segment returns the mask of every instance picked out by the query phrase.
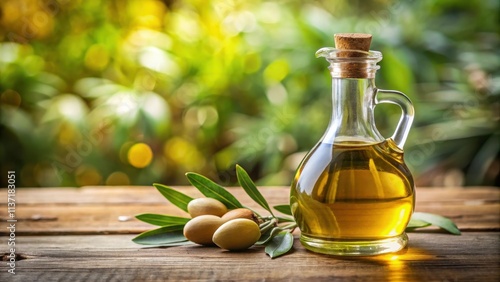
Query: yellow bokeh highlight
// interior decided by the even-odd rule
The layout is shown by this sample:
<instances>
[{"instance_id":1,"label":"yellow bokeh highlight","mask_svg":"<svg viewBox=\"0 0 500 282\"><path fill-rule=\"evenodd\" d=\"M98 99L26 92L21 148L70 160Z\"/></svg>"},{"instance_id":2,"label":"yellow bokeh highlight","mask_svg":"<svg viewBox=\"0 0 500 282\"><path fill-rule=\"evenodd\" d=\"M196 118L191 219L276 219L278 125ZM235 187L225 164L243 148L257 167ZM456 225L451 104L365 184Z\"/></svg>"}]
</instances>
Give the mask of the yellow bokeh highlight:
<instances>
[{"instance_id":1,"label":"yellow bokeh highlight","mask_svg":"<svg viewBox=\"0 0 500 282\"><path fill-rule=\"evenodd\" d=\"M107 185L128 185L130 184L130 180L128 176L128 175L123 172L119 171L115 171L108 176L105 183Z\"/></svg>"},{"instance_id":2,"label":"yellow bokeh highlight","mask_svg":"<svg viewBox=\"0 0 500 282\"><path fill-rule=\"evenodd\" d=\"M151 163L153 157L153 153L151 149L147 144L143 143L135 143L129 150L127 155L128 159L128 162L133 166L137 168L143 168L147 166Z\"/></svg>"},{"instance_id":3,"label":"yellow bokeh highlight","mask_svg":"<svg viewBox=\"0 0 500 282\"><path fill-rule=\"evenodd\" d=\"M165 4L161 1L157 0L138 0L134 1L130 1L128 5L130 14L135 18L135 25L138 26L153 29L160 29L163 23L163 18L166 12L166 8Z\"/></svg>"},{"instance_id":4,"label":"yellow bokeh highlight","mask_svg":"<svg viewBox=\"0 0 500 282\"><path fill-rule=\"evenodd\" d=\"M10 0L6 0L8 1L3 2L2 9L2 17L0 17L0 22L4 25L11 25L16 23L22 15L22 9L20 8L22 4L18 1Z\"/></svg>"},{"instance_id":5,"label":"yellow bokeh highlight","mask_svg":"<svg viewBox=\"0 0 500 282\"><path fill-rule=\"evenodd\" d=\"M46 8L48 4L41 0L26 0L22 1L16 0L2 0L0 3L1 16L0 17L0 24L9 38L12 37L21 42L28 42L29 40L42 38L46 37L52 33L54 25L54 14L50 9Z\"/></svg>"},{"instance_id":6,"label":"yellow bokeh highlight","mask_svg":"<svg viewBox=\"0 0 500 282\"><path fill-rule=\"evenodd\" d=\"M167 158L173 161L177 164L182 165L187 168L194 169L198 169L204 166L205 161L203 156L193 144L185 139L178 137L174 137L164 144L164 153Z\"/></svg>"},{"instance_id":7,"label":"yellow bokeh highlight","mask_svg":"<svg viewBox=\"0 0 500 282\"><path fill-rule=\"evenodd\" d=\"M88 49L86 53L84 62L86 67L92 70L99 71L103 70L108 64L109 62L109 54L105 47L102 45L98 44L94 44Z\"/></svg>"},{"instance_id":8,"label":"yellow bokeh highlight","mask_svg":"<svg viewBox=\"0 0 500 282\"><path fill-rule=\"evenodd\" d=\"M75 173L75 179L76 183L80 186L97 185L101 184L102 177L100 173L93 167L87 166L79 166Z\"/></svg>"},{"instance_id":9,"label":"yellow bokeh highlight","mask_svg":"<svg viewBox=\"0 0 500 282\"><path fill-rule=\"evenodd\" d=\"M57 133L57 140L60 145L66 146L70 146L74 147L76 145L81 141L83 137L79 131L75 126L68 122L61 122L59 129Z\"/></svg>"},{"instance_id":10,"label":"yellow bokeh highlight","mask_svg":"<svg viewBox=\"0 0 500 282\"><path fill-rule=\"evenodd\" d=\"M283 59L279 59L274 61L269 65L268 65L264 72L264 77L267 82L279 82L285 78L288 75L289 71L289 65L287 61Z\"/></svg>"},{"instance_id":11,"label":"yellow bokeh highlight","mask_svg":"<svg viewBox=\"0 0 500 282\"><path fill-rule=\"evenodd\" d=\"M261 58L259 54L257 53L250 53L244 56L244 69L245 73L249 73L248 74L257 72L260 69L261 65Z\"/></svg>"}]
</instances>

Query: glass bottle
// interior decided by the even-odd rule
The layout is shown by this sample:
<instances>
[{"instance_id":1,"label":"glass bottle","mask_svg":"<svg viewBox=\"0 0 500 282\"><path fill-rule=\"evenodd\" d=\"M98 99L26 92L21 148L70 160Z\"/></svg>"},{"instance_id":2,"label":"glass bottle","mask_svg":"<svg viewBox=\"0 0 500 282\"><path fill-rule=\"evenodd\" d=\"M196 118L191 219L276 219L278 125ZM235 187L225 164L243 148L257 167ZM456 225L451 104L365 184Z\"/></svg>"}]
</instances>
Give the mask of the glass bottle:
<instances>
[{"instance_id":1,"label":"glass bottle","mask_svg":"<svg viewBox=\"0 0 500 282\"><path fill-rule=\"evenodd\" d=\"M404 162L402 149L413 121L414 111L410 100L402 92L377 89L374 80L382 54L376 51L368 51L372 35L354 34L336 34L336 48L323 48L317 51L316 56L325 58L330 64L329 68L332 78L332 113L329 125L322 138L306 156L299 166L292 184L290 202L292 211L301 233L300 241L309 250L327 254L353 256L374 255L399 251L407 245L408 238L404 231L413 212L415 199L413 177ZM375 105L389 103L399 105L402 110L402 116L392 137L385 139L378 131L375 125L374 114Z\"/></svg>"}]
</instances>

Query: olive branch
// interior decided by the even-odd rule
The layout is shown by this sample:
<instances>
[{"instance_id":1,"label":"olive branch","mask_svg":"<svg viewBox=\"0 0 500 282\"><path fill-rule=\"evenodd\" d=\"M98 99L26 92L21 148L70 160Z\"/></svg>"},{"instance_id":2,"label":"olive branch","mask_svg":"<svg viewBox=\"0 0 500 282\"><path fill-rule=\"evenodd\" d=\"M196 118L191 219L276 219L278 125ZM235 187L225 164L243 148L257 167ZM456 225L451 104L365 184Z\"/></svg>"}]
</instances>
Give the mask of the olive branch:
<instances>
[{"instance_id":1,"label":"olive branch","mask_svg":"<svg viewBox=\"0 0 500 282\"><path fill-rule=\"evenodd\" d=\"M270 216L263 216L248 207L241 204L236 197L223 187L202 175L192 172L185 173L187 178L191 184L201 192L204 196L218 200L229 209L244 208L252 210L259 220L259 226L261 234L260 239L254 244L265 246L265 251L272 259L288 253L292 249L294 240L292 233L297 226L292 216L292 212L289 204L270 206L248 174L241 166L236 165L236 173L239 184L253 201L269 212ZM136 215L136 218L144 222L161 227L144 232L132 239L134 243L145 245L163 247L169 247L192 244L183 234L183 228L190 218L179 217L167 215L147 213ZM461 235L460 231L452 221L445 217L429 213L415 212L406 228L407 232L433 225L437 226L454 235ZM180 209L187 212L187 206L193 198L165 185L154 183L153 185L167 200ZM275 216L273 209L285 215L286 216Z\"/></svg>"}]
</instances>

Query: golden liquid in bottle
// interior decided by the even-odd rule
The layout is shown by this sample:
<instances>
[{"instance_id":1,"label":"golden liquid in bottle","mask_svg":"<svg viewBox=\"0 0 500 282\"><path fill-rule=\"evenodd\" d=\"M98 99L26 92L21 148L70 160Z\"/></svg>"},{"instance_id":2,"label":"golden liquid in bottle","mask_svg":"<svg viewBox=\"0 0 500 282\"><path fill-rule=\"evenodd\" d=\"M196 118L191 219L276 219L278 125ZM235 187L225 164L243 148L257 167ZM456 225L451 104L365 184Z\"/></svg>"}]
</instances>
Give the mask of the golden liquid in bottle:
<instances>
[{"instance_id":1,"label":"golden liquid in bottle","mask_svg":"<svg viewBox=\"0 0 500 282\"><path fill-rule=\"evenodd\" d=\"M301 233L301 240L306 247L323 253L356 255L373 254L386 252L384 244L399 236L399 241L403 240L404 232L414 208L414 183L410 173L403 161L403 152L389 139L381 143L371 144L348 142L336 144L319 143L308 155L299 168L291 188L291 208Z\"/></svg>"}]
</instances>

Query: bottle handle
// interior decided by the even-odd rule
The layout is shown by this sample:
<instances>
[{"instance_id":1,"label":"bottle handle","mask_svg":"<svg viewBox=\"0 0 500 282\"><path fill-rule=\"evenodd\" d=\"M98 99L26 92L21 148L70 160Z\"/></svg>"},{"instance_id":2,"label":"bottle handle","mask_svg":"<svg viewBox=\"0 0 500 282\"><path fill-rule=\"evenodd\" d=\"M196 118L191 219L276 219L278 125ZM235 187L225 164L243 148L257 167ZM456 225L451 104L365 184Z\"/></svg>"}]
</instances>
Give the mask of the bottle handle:
<instances>
[{"instance_id":1,"label":"bottle handle","mask_svg":"<svg viewBox=\"0 0 500 282\"><path fill-rule=\"evenodd\" d=\"M391 137L396 144L399 148L403 148L405 142L408 136L410 128L414 118L414 108L412 103L410 99L403 93L398 91L377 89L375 95L375 105L384 103L395 104L399 106L402 110L402 114L394 133Z\"/></svg>"}]
</instances>

